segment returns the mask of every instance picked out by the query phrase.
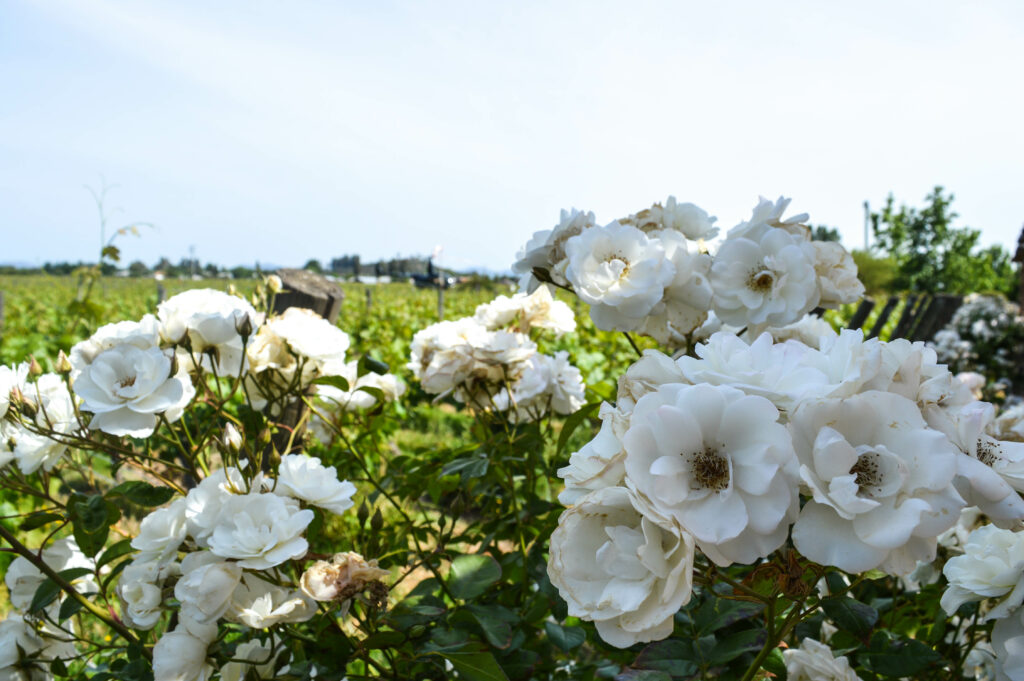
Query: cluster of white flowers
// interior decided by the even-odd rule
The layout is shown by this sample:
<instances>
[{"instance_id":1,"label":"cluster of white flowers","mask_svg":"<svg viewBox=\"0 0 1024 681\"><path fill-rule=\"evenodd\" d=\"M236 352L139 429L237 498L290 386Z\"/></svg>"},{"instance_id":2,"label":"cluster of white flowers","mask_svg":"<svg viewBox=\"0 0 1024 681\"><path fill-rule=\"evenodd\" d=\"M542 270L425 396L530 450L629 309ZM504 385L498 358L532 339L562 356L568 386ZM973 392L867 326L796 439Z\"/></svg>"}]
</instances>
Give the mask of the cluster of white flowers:
<instances>
[{"instance_id":1,"label":"cluster of white flowers","mask_svg":"<svg viewBox=\"0 0 1024 681\"><path fill-rule=\"evenodd\" d=\"M412 341L410 369L426 392L441 396L451 395L457 400L478 409L508 412L512 421L534 421L550 411L568 415L583 405L585 390L579 370L569 362L568 353L561 351L552 356L540 353L528 334L531 329L548 329L560 334L575 330L574 314L565 303L553 299L548 288L542 286L529 295L519 294L511 298L503 296L478 307L474 316L434 324L416 333Z\"/></svg>"},{"instance_id":2,"label":"cluster of white flowers","mask_svg":"<svg viewBox=\"0 0 1024 681\"><path fill-rule=\"evenodd\" d=\"M993 406L974 399L971 390L937 361L935 352L920 342L865 340L860 331L826 332L810 345L794 339L776 343L768 332L748 342L732 333L720 332L695 348L696 356L671 357L650 349L620 379L616 405L602 404L600 432L558 472L567 485L559 500L570 505L551 539L550 577L577 616L595 621L603 638L616 646L665 637L679 604L689 599L674 589L688 583L693 557L681 549L691 541L708 559L721 566L755 563L791 540L798 551L812 561L856 574L875 569L901 576L936 558L938 537L954 526L964 507L975 506L1000 526L1011 527L1024 518L1024 444L992 437Z\"/></svg>"},{"instance_id":3,"label":"cluster of white flowers","mask_svg":"<svg viewBox=\"0 0 1024 681\"><path fill-rule=\"evenodd\" d=\"M713 255L706 241L716 235L715 219L697 206L670 198L664 203L602 226L596 224L593 213L563 211L560 223L551 230L538 231L520 253L512 269L522 275L521 287L532 292L544 280L572 290L588 305L596 327L605 330L636 331L650 336L663 344L680 345L706 321L710 310L725 324L762 330L792 324L816 307L834 307L856 300L865 293L851 255L837 242L812 242L806 214L782 219L790 200L782 198L774 202L762 198L749 219L730 230Z\"/></svg>"},{"instance_id":4,"label":"cluster of white flowers","mask_svg":"<svg viewBox=\"0 0 1024 681\"><path fill-rule=\"evenodd\" d=\"M28 614L37 590L48 580L43 572L25 557L17 556L8 567L4 578L12 611L0 624L0 679L30 679L34 681L52 678L48 671L52 662L74 659L78 654L74 644L73 620L66 621L63 629L57 627L58 614L65 598L63 594L45 607L42 613ZM95 576L96 564L83 554L73 538L69 537L53 542L38 554L39 559L57 573L82 567L90 572L70 581L79 593L91 594L99 591Z\"/></svg>"},{"instance_id":5,"label":"cluster of white flowers","mask_svg":"<svg viewBox=\"0 0 1024 681\"><path fill-rule=\"evenodd\" d=\"M351 507L356 488L349 482L338 480L335 468L323 466L319 459L301 453L283 456L275 479L259 472L249 476L235 467L217 470L180 498L146 516L130 545L139 552L121 574L116 591L123 605L123 619L135 629L152 629L170 608L165 598L171 592L178 603L177 627L162 636L152 651L155 679L208 678L214 671L207 659L206 649L217 636L220 619L261 630L281 623L306 621L316 613L315 601L290 584L280 565L303 557L309 548L304 533L314 517L313 506L338 515ZM275 657L265 643L251 643L253 657L244 657L266 664Z\"/></svg>"},{"instance_id":6,"label":"cluster of white flowers","mask_svg":"<svg viewBox=\"0 0 1024 681\"><path fill-rule=\"evenodd\" d=\"M32 365L27 362L14 367L0 366L0 469L13 461L26 476L40 470L51 471L68 449L62 441L60 437L79 432L80 426L76 413L75 399L69 391L65 380L57 374L43 374L33 379ZM15 412L20 413L21 418L15 418ZM54 434L49 437L44 431Z\"/></svg>"},{"instance_id":7,"label":"cluster of white flowers","mask_svg":"<svg viewBox=\"0 0 1024 681\"><path fill-rule=\"evenodd\" d=\"M946 327L935 335L934 346L940 360L955 371L971 370L981 372L990 380L1016 384L1024 381L1024 369L1019 360L1024 350L1024 321L1019 306L1000 297L991 295L971 294L965 300Z\"/></svg>"}]
</instances>

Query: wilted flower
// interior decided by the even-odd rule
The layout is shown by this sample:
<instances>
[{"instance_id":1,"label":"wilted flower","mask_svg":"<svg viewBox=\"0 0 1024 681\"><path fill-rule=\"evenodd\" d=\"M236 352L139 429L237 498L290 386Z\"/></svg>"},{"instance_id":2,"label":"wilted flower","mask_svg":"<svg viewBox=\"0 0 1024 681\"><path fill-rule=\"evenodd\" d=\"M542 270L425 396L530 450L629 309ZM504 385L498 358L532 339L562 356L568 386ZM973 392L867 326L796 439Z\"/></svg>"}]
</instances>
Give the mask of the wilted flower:
<instances>
[{"instance_id":1,"label":"wilted flower","mask_svg":"<svg viewBox=\"0 0 1024 681\"><path fill-rule=\"evenodd\" d=\"M336 553L329 561L317 561L303 573L300 583L302 591L308 596L318 601L345 601L362 592L390 574L387 570L379 568L376 559L366 560L360 554L353 552ZM386 598L386 586L382 592Z\"/></svg>"},{"instance_id":2,"label":"wilted flower","mask_svg":"<svg viewBox=\"0 0 1024 681\"><path fill-rule=\"evenodd\" d=\"M567 604L569 614L595 623L598 633L608 643L622 649L637 643L663 639L672 633L675 613L691 598L694 551L694 539L673 521L667 520L658 523L635 510L628 489L612 487L592 492L562 514L550 540L549 578Z\"/></svg>"}]
</instances>

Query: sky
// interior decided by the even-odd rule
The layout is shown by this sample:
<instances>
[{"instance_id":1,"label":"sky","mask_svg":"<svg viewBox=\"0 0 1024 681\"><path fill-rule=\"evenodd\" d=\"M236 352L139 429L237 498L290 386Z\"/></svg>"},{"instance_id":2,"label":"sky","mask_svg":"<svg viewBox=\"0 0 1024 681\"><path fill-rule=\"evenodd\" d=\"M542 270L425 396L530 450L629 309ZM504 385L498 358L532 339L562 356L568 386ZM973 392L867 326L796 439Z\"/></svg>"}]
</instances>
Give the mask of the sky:
<instances>
[{"instance_id":1,"label":"sky","mask_svg":"<svg viewBox=\"0 0 1024 681\"><path fill-rule=\"evenodd\" d=\"M811 213L811 223L838 227L848 247L863 247L864 200L877 209L891 191L897 202L919 207L936 184L953 192L960 225L982 230L982 243L1014 248L1024 220L1024 2L968 1L823 3L815 1L513 2L181 1L71 0L3 0L0 14L0 262L94 261L100 246L99 214L90 191L107 185L108 232L136 221L149 223L139 237L118 238L124 260L195 257L225 265L271 263L290 267L356 252L366 261L441 250L443 267L505 271L533 232L555 225L562 208L591 209L602 224L673 196L702 206L726 229L747 217L760 195L793 197L792 211Z\"/></svg>"}]
</instances>

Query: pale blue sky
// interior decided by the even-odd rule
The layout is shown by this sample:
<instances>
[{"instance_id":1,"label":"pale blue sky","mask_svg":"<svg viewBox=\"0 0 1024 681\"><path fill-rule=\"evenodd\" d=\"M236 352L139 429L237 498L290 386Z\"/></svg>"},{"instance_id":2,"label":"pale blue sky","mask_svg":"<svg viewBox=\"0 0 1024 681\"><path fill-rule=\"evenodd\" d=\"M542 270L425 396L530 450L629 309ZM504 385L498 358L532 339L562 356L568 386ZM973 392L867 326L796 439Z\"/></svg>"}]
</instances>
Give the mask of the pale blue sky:
<instances>
[{"instance_id":1,"label":"pale blue sky","mask_svg":"<svg viewBox=\"0 0 1024 681\"><path fill-rule=\"evenodd\" d=\"M126 260L180 259L195 244L198 258L230 265L258 260L288 265L357 251L366 259L444 249L443 265L505 269L533 231L552 226L561 207L584 207L606 222L673 195L708 209L725 228L746 217L760 194L793 196L793 209L810 213L814 223L839 226L849 246L862 245L863 199L879 205L889 191L916 205L936 183L954 191L962 223L984 230L983 241L1014 247L1024 217L1024 3L1018 2L503 2L184 2L4 0L0 13L0 262L94 259L99 238L94 208L83 184L117 183L109 198L115 222L152 221L157 229L121 243Z\"/></svg>"}]
</instances>

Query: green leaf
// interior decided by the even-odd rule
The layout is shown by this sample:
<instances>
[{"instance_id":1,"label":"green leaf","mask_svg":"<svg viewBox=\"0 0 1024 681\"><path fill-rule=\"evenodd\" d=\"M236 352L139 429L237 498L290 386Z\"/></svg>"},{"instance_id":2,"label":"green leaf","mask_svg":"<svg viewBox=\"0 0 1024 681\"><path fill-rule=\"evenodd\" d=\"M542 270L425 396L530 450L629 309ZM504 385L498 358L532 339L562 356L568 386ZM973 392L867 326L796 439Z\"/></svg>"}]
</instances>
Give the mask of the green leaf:
<instances>
[{"instance_id":1,"label":"green leaf","mask_svg":"<svg viewBox=\"0 0 1024 681\"><path fill-rule=\"evenodd\" d=\"M887 636L880 633L872 638L870 651L858 655L858 661L868 670L884 676L918 678L919 673L942 659L940 655L927 645L914 639L900 640L888 640Z\"/></svg>"},{"instance_id":2,"label":"green leaf","mask_svg":"<svg viewBox=\"0 0 1024 681\"><path fill-rule=\"evenodd\" d=\"M87 497L80 495L75 495L76 497L68 504L74 514L74 521L76 526L80 526L83 531L89 534L95 534L107 527L107 510L105 501L102 495L94 495Z\"/></svg>"},{"instance_id":3,"label":"green leaf","mask_svg":"<svg viewBox=\"0 0 1024 681\"><path fill-rule=\"evenodd\" d=\"M544 621L544 628L550 640L558 647L567 652L571 651L584 643L586 639L586 635L585 631L582 627L570 626L563 626L551 621Z\"/></svg>"},{"instance_id":4,"label":"green leaf","mask_svg":"<svg viewBox=\"0 0 1024 681\"><path fill-rule=\"evenodd\" d=\"M701 635L711 633L741 620L749 618L758 613L764 608L763 604L738 601L721 598L711 598L701 604L694 616L694 623Z\"/></svg>"},{"instance_id":5,"label":"green leaf","mask_svg":"<svg viewBox=\"0 0 1024 681\"><path fill-rule=\"evenodd\" d=\"M788 674L786 669L784 656L780 648L774 648L764 660L762 666L764 669L773 674L780 681L786 681Z\"/></svg>"},{"instance_id":6,"label":"green leaf","mask_svg":"<svg viewBox=\"0 0 1024 681\"><path fill-rule=\"evenodd\" d=\"M693 641L677 639L668 639L647 645L639 654L634 662L634 667L669 673L673 676L689 676L695 673L698 668L697 660L701 659L695 648Z\"/></svg>"},{"instance_id":7,"label":"green leaf","mask_svg":"<svg viewBox=\"0 0 1024 681\"><path fill-rule=\"evenodd\" d=\"M394 631L379 631L366 638L362 645L368 649L381 649L394 647L402 643L405 639L405 635L400 632Z\"/></svg>"},{"instance_id":8,"label":"green leaf","mask_svg":"<svg viewBox=\"0 0 1024 681\"><path fill-rule=\"evenodd\" d=\"M132 552L134 550L131 544L131 539L125 539L114 544L107 548L97 560L96 565L98 569L118 558Z\"/></svg>"},{"instance_id":9,"label":"green leaf","mask_svg":"<svg viewBox=\"0 0 1024 681\"><path fill-rule=\"evenodd\" d=\"M663 671L632 669L626 669L614 677L614 681L672 681L672 675Z\"/></svg>"},{"instance_id":10,"label":"green leaf","mask_svg":"<svg viewBox=\"0 0 1024 681\"><path fill-rule=\"evenodd\" d=\"M64 516L58 513L43 512L41 513L34 513L26 517L19 526L19 529L23 531L30 531L36 529L54 521L63 520Z\"/></svg>"},{"instance_id":11,"label":"green leaf","mask_svg":"<svg viewBox=\"0 0 1024 681\"><path fill-rule=\"evenodd\" d=\"M382 375L387 373L390 368L388 364L373 357L367 354L360 358L359 375L370 372Z\"/></svg>"},{"instance_id":12,"label":"green leaf","mask_svg":"<svg viewBox=\"0 0 1024 681\"><path fill-rule=\"evenodd\" d=\"M867 639L878 620L878 613L874 608L848 597L825 598L821 604L825 613L839 628L849 632L861 639Z\"/></svg>"},{"instance_id":13,"label":"green leaf","mask_svg":"<svg viewBox=\"0 0 1024 681\"><path fill-rule=\"evenodd\" d=\"M743 654L749 652L760 651L765 642L767 637L765 630L760 629L748 629L717 640L708 657L708 662L713 665L719 665L728 663Z\"/></svg>"},{"instance_id":14,"label":"green leaf","mask_svg":"<svg viewBox=\"0 0 1024 681\"><path fill-rule=\"evenodd\" d=\"M463 480L481 477L486 474L489 467L489 456L485 453L481 452L469 456L456 459L445 465L438 476L442 477L459 472Z\"/></svg>"},{"instance_id":15,"label":"green leaf","mask_svg":"<svg viewBox=\"0 0 1024 681\"><path fill-rule=\"evenodd\" d=\"M350 386L348 381L344 377L338 376L320 376L312 381L313 384L318 385L326 385L334 387L344 392L350 392Z\"/></svg>"},{"instance_id":16,"label":"green leaf","mask_svg":"<svg viewBox=\"0 0 1024 681\"><path fill-rule=\"evenodd\" d=\"M175 495L174 490L167 487L158 487L142 481L126 481L109 490L106 495L108 498L115 497L123 497L135 504L149 508L160 506L169 501Z\"/></svg>"},{"instance_id":17,"label":"green leaf","mask_svg":"<svg viewBox=\"0 0 1024 681\"><path fill-rule=\"evenodd\" d=\"M499 649L506 650L511 644L513 636L512 625L518 623L519 619L512 611L499 605L482 605L470 604L467 608L479 625L487 641L493 646Z\"/></svg>"},{"instance_id":18,"label":"green leaf","mask_svg":"<svg viewBox=\"0 0 1024 681\"><path fill-rule=\"evenodd\" d=\"M455 597L466 600L471 599L484 593L488 587L498 581L502 575L501 567L493 557L485 554L470 554L457 556L452 562L450 572L448 576L449 589Z\"/></svg>"},{"instance_id":19,"label":"green leaf","mask_svg":"<svg viewBox=\"0 0 1024 681\"><path fill-rule=\"evenodd\" d=\"M592 416L599 408L601 403L597 402L584 405L578 410L566 418L561 431L557 445L556 451L557 455L561 455L564 451L572 435L581 424Z\"/></svg>"},{"instance_id":20,"label":"green leaf","mask_svg":"<svg viewBox=\"0 0 1024 681\"><path fill-rule=\"evenodd\" d=\"M76 599L67 597L61 605L58 616L58 622L62 622L78 613L84 606Z\"/></svg>"},{"instance_id":21,"label":"green leaf","mask_svg":"<svg viewBox=\"0 0 1024 681\"><path fill-rule=\"evenodd\" d=\"M51 579L47 578L37 589L28 608L28 613L32 614L37 613L52 603L57 597L60 592L60 587Z\"/></svg>"},{"instance_id":22,"label":"green leaf","mask_svg":"<svg viewBox=\"0 0 1024 681\"><path fill-rule=\"evenodd\" d=\"M462 653L447 652L440 654L446 659L450 661L456 671L463 677L471 681L510 681L491 653L484 652Z\"/></svg>"}]
</instances>

